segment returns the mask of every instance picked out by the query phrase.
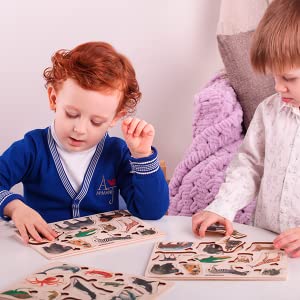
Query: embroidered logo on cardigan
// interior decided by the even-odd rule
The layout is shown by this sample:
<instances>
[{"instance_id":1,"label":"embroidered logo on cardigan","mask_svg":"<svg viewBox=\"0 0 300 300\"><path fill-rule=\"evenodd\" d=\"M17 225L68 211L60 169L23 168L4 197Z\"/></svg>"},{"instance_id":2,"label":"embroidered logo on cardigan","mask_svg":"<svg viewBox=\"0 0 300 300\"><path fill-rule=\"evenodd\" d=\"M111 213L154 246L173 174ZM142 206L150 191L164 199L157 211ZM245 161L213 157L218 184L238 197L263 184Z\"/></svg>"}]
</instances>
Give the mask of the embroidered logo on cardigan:
<instances>
[{"instance_id":1,"label":"embroidered logo on cardigan","mask_svg":"<svg viewBox=\"0 0 300 300\"><path fill-rule=\"evenodd\" d=\"M97 190L96 194L97 196L101 196L112 195L112 198L109 202L111 205L113 201L114 196L113 198L114 189L116 186L116 180L115 178L111 179L105 179L104 175L103 174L101 182Z\"/></svg>"}]
</instances>

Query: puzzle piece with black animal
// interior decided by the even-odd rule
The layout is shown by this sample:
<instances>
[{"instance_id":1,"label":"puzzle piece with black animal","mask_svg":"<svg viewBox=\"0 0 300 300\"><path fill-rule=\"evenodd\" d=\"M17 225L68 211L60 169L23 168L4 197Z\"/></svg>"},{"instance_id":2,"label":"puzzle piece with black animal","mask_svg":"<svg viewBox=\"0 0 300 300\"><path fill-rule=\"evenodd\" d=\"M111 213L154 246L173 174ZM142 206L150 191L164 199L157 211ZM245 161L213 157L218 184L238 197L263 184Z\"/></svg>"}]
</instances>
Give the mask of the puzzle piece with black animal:
<instances>
[{"instance_id":1,"label":"puzzle piece with black animal","mask_svg":"<svg viewBox=\"0 0 300 300\"><path fill-rule=\"evenodd\" d=\"M207 228L206 233L215 233L223 235L225 235L226 231L225 226L221 224L217 223L216 223L214 224L213 224ZM231 235L231 237L238 239L246 237L248 235L239 232L236 230L234 230Z\"/></svg>"},{"instance_id":2,"label":"puzzle piece with black animal","mask_svg":"<svg viewBox=\"0 0 300 300\"><path fill-rule=\"evenodd\" d=\"M271 242L246 242L230 237L225 237L220 240L215 242L156 242L146 269L145 276L152 278L156 278L168 280L285 280L287 276L287 256L283 251L275 249Z\"/></svg>"},{"instance_id":3,"label":"puzzle piece with black animal","mask_svg":"<svg viewBox=\"0 0 300 300\"><path fill-rule=\"evenodd\" d=\"M0 299L49 299L53 300L74 299L88 300L95 299L155 299L173 285L161 280L156 280L143 277L120 273L114 273L95 268L86 267L58 262L47 265L35 273L27 277L20 282L15 284L7 289L0 292Z\"/></svg>"},{"instance_id":4,"label":"puzzle piece with black animal","mask_svg":"<svg viewBox=\"0 0 300 300\"><path fill-rule=\"evenodd\" d=\"M53 241L49 241L45 239L40 242L30 239L29 245L44 256L50 259L78 254L121 245L138 242L163 236L164 234L152 226L133 216L128 211L121 210L87 216L48 224L57 232L57 238Z\"/></svg>"}]
</instances>

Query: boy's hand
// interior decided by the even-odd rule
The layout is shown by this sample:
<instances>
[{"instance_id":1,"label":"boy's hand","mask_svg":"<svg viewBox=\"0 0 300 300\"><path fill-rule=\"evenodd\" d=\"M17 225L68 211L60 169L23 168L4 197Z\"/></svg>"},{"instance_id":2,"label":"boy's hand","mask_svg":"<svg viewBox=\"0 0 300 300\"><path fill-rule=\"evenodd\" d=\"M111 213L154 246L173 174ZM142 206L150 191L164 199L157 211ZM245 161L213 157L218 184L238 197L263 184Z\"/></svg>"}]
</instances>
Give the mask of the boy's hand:
<instances>
[{"instance_id":1,"label":"boy's hand","mask_svg":"<svg viewBox=\"0 0 300 300\"><path fill-rule=\"evenodd\" d=\"M284 249L284 250L290 258L291 257L300 257L300 227L296 227L298 228L292 228L287 230L280 234L274 239L273 243L275 248L280 249Z\"/></svg>"},{"instance_id":2,"label":"boy's hand","mask_svg":"<svg viewBox=\"0 0 300 300\"><path fill-rule=\"evenodd\" d=\"M200 211L192 216L192 229L195 235L197 235L201 237L205 237L205 233L208 227L215 223L219 223L224 225L226 230L226 236L232 235L233 229L232 222L219 215L212 212L206 211Z\"/></svg>"},{"instance_id":3,"label":"boy's hand","mask_svg":"<svg viewBox=\"0 0 300 300\"><path fill-rule=\"evenodd\" d=\"M57 235L55 232L36 211L32 209L19 200L14 200L8 203L4 209L4 214L12 219L20 234L24 242L28 243L30 235L34 240L39 242L42 241L42 237L52 241Z\"/></svg>"},{"instance_id":4,"label":"boy's hand","mask_svg":"<svg viewBox=\"0 0 300 300\"><path fill-rule=\"evenodd\" d=\"M129 117L122 121L122 129L124 137L131 154L135 158L140 158L149 156L152 152L151 148L153 141L155 133L154 127L150 124L143 120L136 118Z\"/></svg>"}]
</instances>

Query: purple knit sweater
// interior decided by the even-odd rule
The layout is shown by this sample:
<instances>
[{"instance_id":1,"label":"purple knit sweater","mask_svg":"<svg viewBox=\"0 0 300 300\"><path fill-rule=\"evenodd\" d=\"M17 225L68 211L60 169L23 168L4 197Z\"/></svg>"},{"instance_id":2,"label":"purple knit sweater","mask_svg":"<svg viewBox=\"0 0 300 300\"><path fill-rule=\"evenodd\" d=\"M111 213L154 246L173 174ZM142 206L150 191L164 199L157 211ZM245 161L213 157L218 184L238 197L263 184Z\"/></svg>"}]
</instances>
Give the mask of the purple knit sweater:
<instances>
[{"instance_id":1,"label":"purple knit sweater","mask_svg":"<svg viewBox=\"0 0 300 300\"><path fill-rule=\"evenodd\" d=\"M193 139L192 143L186 152L183 159L176 168L169 185L171 198L169 210L169 215L181 215L190 216L196 212L203 209L212 202L225 178L225 171L232 159L243 139L242 130L242 110L235 93L230 85L226 74L220 73L213 78L195 98L194 105L193 132ZM250 223L251 218L255 207L255 202L253 201L247 207L239 211L234 221L246 224Z\"/></svg>"}]
</instances>

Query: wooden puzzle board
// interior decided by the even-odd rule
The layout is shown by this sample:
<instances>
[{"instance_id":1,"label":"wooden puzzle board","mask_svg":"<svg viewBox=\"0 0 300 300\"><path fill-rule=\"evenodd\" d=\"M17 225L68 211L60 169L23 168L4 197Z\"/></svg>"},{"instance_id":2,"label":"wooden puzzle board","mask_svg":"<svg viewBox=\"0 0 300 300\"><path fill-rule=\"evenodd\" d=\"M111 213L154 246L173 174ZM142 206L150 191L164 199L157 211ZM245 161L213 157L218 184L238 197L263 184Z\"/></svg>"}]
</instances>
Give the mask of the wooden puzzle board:
<instances>
[{"instance_id":1,"label":"wooden puzzle board","mask_svg":"<svg viewBox=\"0 0 300 300\"><path fill-rule=\"evenodd\" d=\"M133 243L162 236L165 234L137 218L132 216L128 211L122 210L108 212L52 223L48 224L57 232L58 236L54 241L49 241L45 239L41 242L37 242L32 239L29 240L29 246L36 250L48 259L52 259L84 253L110 247L114 247L126 244Z\"/></svg>"},{"instance_id":2,"label":"wooden puzzle board","mask_svg":"<svg viewBox=\"0 0 300 300\"><path fill-rule=\"evenodd\" d=\"M286 255L283 251L275 249L271 242L245 242L232 237L225 237L216 242L185 242L181 241L161 242L157 242L154 247L146 269L145 276L152 278L175 280L285 280L287 276L287 259Z\"/></svg>"},{"instance_id":3,"label":"wooden puzzle board","mask_svg":"<svg viewBox=\"0 0 300 300\"><path fill-rule=\"evenodd\" d=\"M85 267L59 262L55 262L47 265L33 274L27 277L20 282L15 284L9 288L0 292L0 299L36 299L63 300L71 299L75 300L108 299L114 300L121 299L156 299L160 294L164 292L173 285L169 283L161 280L155 280L143 277L120 273L114 273L95 268Z\"/></svg>"}]
</instances>

